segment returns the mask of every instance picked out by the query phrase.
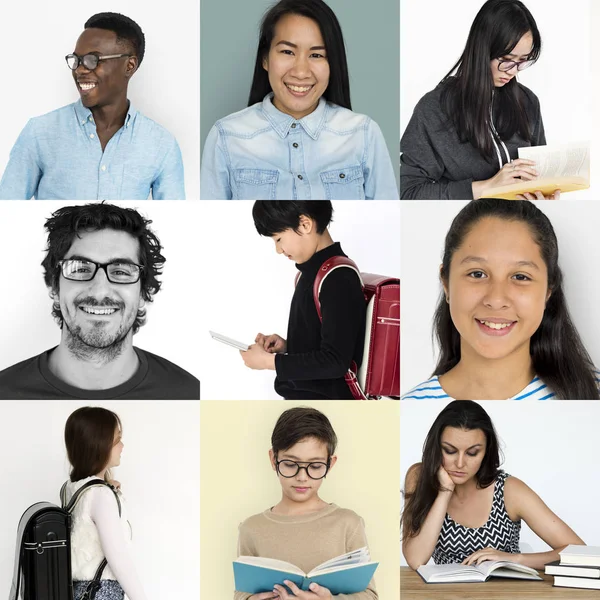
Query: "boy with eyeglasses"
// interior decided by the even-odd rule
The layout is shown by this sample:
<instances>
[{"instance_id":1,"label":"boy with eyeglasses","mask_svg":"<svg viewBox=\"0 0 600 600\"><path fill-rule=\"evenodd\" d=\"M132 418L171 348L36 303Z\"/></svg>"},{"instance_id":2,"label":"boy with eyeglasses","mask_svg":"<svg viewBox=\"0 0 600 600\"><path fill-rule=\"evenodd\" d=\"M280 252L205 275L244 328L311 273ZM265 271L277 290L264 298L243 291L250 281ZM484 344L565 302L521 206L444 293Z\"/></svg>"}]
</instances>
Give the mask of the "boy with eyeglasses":
<instances>
[{"instance_id":1,"label":"boy with eyeglasses","mask_svg":"<svg viewBox=\"0 0 600 600\"><path fill-rule=\"evenodd\" d=\"M294 261L301 274L291 303L286 340L277 334L266 335L259 333L256 337L255 344L241 354L247 367L276 370L275 391L286 399L354 399L344 377L353 362L358 369L363 358L366 312L366 304L359 275L351 268L334 268L322 283L319 295L322 321L315 306L313 287L316 276L325 261L338 256L346 257L339 242L334 242L328 229L333 213L332 202L322 201L256 201L253 207L253 219L259 235L273 238L277 252Z\"/></svg>"},{"instance_id":2,"label":"boy with eyeglasses","mask_svg":"<svg viewBox=\"0 0 600 600\"><path fill-rule=\"evenodd\" d=\"M124 15L106 12L94 15L86 22L73 53L65 57L81 99L74 103L30 120L24 128L11 151L10 158L0 184L0 199L15 200L44 199L91 200L147 200L151 192L153 199L185 200L182 157L177 141L168 131L136 110L127 97L128 83L143 61L145 50L145 38L139 24Z\"/></svg>"},{"instance_id":3,"label":"boy with eyeglasses","mask_svg":"<svg viewBox=\"0 0 600 600\"><path fill-rule=\"evenodd\" d=\"M279 418L273 430L269 455L272 468L277 475L282 489L281 499L277 504L261 513L248 518L239 527L238 555L264 557L287 561L308 572L325 561L368 545L362 518L352 511L324 501L319 497L319 490L324 480L336 463L337 436L328 418L318 410L306 407L297 407L285 411ZM310 591L303 591L291 582L285 581L271 590L253 594L236 591L233 600L268 600L276 598L280 600L376 600L378 596L372 579L367 589L355 594L332 595L328 589L315 583L310 584Z\"/></svg>"}]
</instances>

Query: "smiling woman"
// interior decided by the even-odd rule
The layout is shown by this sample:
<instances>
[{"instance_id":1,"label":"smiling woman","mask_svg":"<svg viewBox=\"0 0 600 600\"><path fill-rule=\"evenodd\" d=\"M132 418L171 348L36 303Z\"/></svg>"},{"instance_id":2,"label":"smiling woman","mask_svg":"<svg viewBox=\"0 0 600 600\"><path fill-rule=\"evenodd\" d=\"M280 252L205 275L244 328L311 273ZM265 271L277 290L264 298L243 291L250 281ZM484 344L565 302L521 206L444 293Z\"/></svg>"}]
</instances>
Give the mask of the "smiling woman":
<instances>
[{"instance_id":1,"label":"smiling woman","mask_svg":"<svg viewBox=\"0 0 600 600\"><path fill-rule=\"evenodd\" d=\"M324 0L281 0L266 13L262 22L251 89L247 108L219 120L210 131L204 147L201 174L201 199L398 199L398 192L391 162L381 131L373 119L351 111L349 76L342 32L336 16Z\"/></svg>"},{"instance_id":2,"label":"smiling woman","mask_svg":"<svg viewBox=\"0 0 600 600\"><path fill-rule=\"evenodd\" d=\"M434 317L434 331L441 350L433 377L406 394L403 399L547 399L598 399L599 376L571 320L563 289L563 275L558 263L558 243L550 220L530 201L517 202L495 199L483 199L466 205L455 218L446 236L440 276L443 289Z\"/></svg>"}]
</instances>

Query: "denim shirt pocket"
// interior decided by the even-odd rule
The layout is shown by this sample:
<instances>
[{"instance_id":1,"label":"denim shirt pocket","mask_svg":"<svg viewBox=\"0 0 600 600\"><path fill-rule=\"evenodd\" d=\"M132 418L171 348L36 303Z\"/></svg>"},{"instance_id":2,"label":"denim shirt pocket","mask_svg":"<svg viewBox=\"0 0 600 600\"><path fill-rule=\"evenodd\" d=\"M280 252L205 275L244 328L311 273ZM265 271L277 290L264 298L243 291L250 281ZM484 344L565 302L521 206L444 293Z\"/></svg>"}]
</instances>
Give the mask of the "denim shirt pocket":
<instances>
[{"instance_id":1,"label":"denim shirt pocket","mask_svg":"<svg viewBox=\"0 0 600 600\"><path fill-rule=\"evenodd\" d=\"M236 199L245 200L272 200L276 199L276 191L279 174L278 170L270 170L245 168L234 170L234 176L237 190Z\"/></svg>"},{"instance_id":2,"label":"denim shirt pocket","mask_svg":"<svg viewBox=\"0 0 600 600\"><path fill-rule=\"evenodd\" d=\"M361 166L349 166L319 173L328 200L346 200L365 199L364 184L364 176Z\"/></svg>"}]
</instances>

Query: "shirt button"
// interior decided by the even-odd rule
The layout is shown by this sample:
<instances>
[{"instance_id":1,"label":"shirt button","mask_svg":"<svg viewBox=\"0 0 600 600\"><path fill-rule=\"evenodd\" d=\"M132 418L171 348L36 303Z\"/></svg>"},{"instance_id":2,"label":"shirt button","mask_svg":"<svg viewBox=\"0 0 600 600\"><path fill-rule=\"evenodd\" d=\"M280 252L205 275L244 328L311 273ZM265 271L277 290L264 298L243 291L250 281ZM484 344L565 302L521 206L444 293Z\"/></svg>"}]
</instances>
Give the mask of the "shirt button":
<instances>
[{"instance_id":1,"label":"shirt button","mask_svg":"<svg viewBox=\"0 0 600 600\"><path fill-rule=\"evenodd\" d=\"M94 134L90 134L90 138L93 139L95 138L95 135Z\"/></svg>"},{"instance_id":2,"label":"shirt button","mask_svg":"<svg viewBox=\"0 0 600 600\"><path fill-rule=\"evenodd\" d=\"M291 128L295 129L296 127L296 123L292 123Z\"/></svg>"},{"instance_id":3,"label":"shirt button","mask_svg":"<svg viewBox=\"0 0 600 600\"><path fill-rule=\"evenodd\" d=\"M298 148L298 143L293 143L293 147L296 148Z\"/></svg>"},{"instance_id":4,"label":"shirt button","mask_svg":"<svg viewBox=\"0 0 600 600\"><path fill-rule=\"evenodd\" d=\"M106 171L106 165L102 165L101 168L102 171Z\"/></svg>"},{"instance_id":5,"label":"shirt button","mask_svg":"<svg viewBox=\"0 0 600 600\"><path fill-rule=\"evenodd\" d=\"M345 178L345 174L344 173L340 173L339 176L342 180L343 179Z\"/></svg>"},{"instance_id":6,"label":"shirt button","mask_svg":"<svg viewBox=\"0 0 600 600\"><path fill-rule=\"evenodd\" d=\"M303 177L300 173L298 176L298 179L303 180Z\"/></svg>"}]
</instances>

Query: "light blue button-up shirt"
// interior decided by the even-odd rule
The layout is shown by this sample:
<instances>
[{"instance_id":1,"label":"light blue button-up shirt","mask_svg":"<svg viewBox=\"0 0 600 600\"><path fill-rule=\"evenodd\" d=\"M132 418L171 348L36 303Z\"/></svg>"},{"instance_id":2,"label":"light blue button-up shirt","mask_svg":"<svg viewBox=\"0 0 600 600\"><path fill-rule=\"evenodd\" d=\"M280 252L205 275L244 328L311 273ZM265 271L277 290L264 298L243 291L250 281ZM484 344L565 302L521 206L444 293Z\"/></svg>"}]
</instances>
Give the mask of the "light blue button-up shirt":
<instances>
[{"instance_id":1,"label":"light blue button-up shirt","mask_svg":"<svg viewBox=\"0 0 600 600\"><path fill-rule=\"evenodd\" d=\"M391 161L381 130L372 119L321 99L315 111L299 120L278 110L273 104L271 92L263 101L217 121L209 133L205 142L201 171L201 199L346 199L398 199L399 195Z\"/></svg>"},{"instance_id":2,"label":"light blue button-up shirt","mask_svg":"<svg viewBox=\"0 0 600 600\"><path fill-rule=\"evenodd\" d=\"M0 183L0 199L15 200L21 199L110 200L146 200L152 191L152 199L160 199L185 200L184 175L181 153L176 140L168 131L130 106L123 126L111 137L103 153L92 113L79 101L46 114L29 120L13 147L7 167Z\"/></svg>"}]
</instances>

